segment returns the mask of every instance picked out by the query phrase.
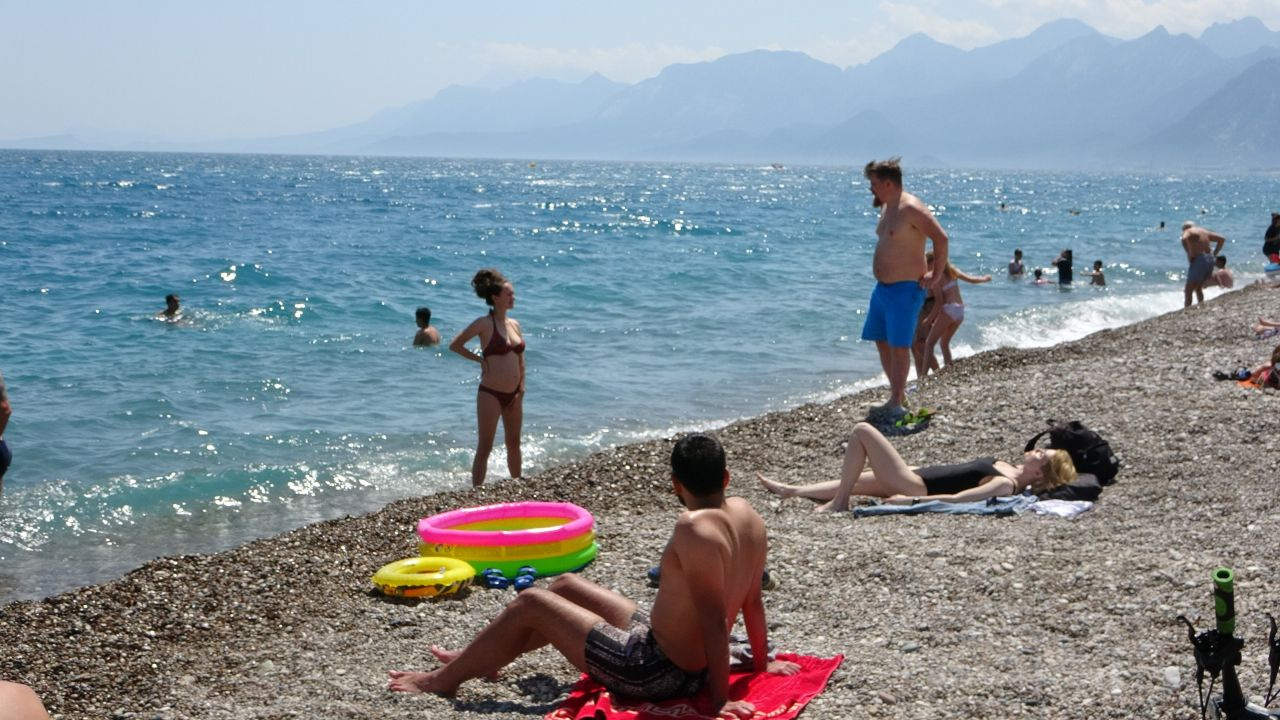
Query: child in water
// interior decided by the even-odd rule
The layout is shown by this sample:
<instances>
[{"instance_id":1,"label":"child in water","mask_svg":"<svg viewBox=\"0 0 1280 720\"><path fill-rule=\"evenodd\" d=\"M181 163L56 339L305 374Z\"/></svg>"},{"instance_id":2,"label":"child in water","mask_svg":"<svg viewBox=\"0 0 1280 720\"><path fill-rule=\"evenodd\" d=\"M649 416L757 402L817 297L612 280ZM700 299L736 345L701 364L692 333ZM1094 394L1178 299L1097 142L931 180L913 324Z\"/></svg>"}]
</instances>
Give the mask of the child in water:
<instances>
[{"instance_id":1,"label":"child in water","mask_svg":"<svg viewBox=\"0 0 1280 720\"><path fill-rule=\"evenodd\" d=\"M1083 271L1082 274L1091 277L1091 285L1096 286L1105 286L1106 284L1103 268L1103 263L1100 259L1093 262L1093 271Z\"/></svg>"}]
</instances>

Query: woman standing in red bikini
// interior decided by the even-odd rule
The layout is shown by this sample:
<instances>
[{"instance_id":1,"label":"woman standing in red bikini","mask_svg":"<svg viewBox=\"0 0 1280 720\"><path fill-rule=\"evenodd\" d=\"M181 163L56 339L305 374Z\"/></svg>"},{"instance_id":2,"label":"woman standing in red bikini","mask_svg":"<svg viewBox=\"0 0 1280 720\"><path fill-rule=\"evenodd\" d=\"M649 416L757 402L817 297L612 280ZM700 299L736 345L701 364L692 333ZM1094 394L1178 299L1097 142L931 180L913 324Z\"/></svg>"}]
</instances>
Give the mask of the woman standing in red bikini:
<instances>
[{"instance_id":1,"label":"woman standing in red bikini","mask_svg":"<svg viewBox=\"0 0 1280 720\"><path fill-rule=\"evenodd\" d=\"M477 397L478 443L472 469L472 480L474 487L483 484L499 418L503 424L508 467L512 478L521 478L520 432L522 424L525 369L523 354L525 345L519 323L507 313L515 304L514 287L496 269L481 269L472 279L472 288L492 308L488 314L475 320L452 340L449 347L454 352L481 365L481 374ZM478 335L482 350L478 355L465 345Z\"/></svg>"}]
</instances>

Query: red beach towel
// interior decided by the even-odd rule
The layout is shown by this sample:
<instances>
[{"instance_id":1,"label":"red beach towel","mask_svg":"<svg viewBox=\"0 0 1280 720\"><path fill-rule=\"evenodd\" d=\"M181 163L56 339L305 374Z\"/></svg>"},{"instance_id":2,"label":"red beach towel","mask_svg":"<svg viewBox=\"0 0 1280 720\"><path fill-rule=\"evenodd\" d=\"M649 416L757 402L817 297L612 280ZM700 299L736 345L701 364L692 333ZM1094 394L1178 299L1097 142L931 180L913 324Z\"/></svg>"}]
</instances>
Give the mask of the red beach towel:
<instances>
[{"instance_id":1,"label":"red beach towel","mask_svg":"<svg viewBox=\"0 0 1280 720\"><path fill-rule=\"evenodd\" d=\"M750 701L757 708L752 720L788 720L797 716L811 699L824 689L831 675L843 660L843 654L828 659L781 653L776 659L793 661L802 667L796 675L787 676L764 673L731 673L729 699ZM630 701L618 698L584 674L561 706L546 716L545 720L660 720L705 718L690 699L673 699L660 702Z\"/></svg>"}]
</instances>

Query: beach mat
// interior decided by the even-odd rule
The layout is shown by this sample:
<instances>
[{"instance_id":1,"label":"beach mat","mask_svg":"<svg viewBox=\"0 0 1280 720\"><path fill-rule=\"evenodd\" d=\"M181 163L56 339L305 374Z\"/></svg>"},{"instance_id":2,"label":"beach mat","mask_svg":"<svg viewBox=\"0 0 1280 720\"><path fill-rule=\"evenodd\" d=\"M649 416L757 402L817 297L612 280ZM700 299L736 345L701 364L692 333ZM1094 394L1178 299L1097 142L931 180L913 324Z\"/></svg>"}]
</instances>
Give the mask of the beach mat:
<instances>
[{"instance_id":1,"label":"beach mat","mask_svg":"<svg viewBox=\"0 0 1280 720\"><path fill-rule=\"evenodd\" d=\"M831 675L842 662L843 654L828 659L782 653L776 658L797 663L802 667L796 675L786 676L767 673L730 673L730 700L748 700L757 707L754 717L772 720L788 720L797 716L812 698L824 689ZM561 706L546 716L545 720L660 720L705 718L690 699L673 699L660 702L631 701L618 698L584 674Z\"/></svg>"}]
</instances>

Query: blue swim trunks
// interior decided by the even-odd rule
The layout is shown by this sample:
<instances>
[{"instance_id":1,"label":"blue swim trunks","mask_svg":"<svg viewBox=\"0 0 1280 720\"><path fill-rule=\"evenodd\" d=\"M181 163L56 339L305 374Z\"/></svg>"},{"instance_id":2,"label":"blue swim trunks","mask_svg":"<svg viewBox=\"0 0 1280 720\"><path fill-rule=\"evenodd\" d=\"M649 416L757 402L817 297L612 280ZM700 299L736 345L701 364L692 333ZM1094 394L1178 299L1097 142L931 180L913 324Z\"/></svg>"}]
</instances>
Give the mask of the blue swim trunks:
<instances>
[{"instance_id":1,"label":"blue swim trunks","mask_svg":"<svg viewBox=\"0 0 1280 720\"><path fill-rule=\"evenodd\" d=\"M862 332L861 339L871 341L886 341L890 347L909 348L912 344L919 315L926 293L917 281L904 281L890 284L877 283L871 296L867 315Z\"/></svg>"},{"instance_id":2,"label":"blue swim trunks","mask_svg":"<svg viewBox=\"0 0 1280 720\"><path fill-rule=\"evenodd\" d=\"M1197 256L1189 262L1189 268L1186 285L1191 286L1200 286L1211 276L1215 266L1215 260L1212 254L1205 252Z\"/></svg>"}]
</instances>

